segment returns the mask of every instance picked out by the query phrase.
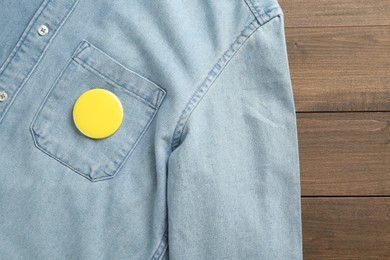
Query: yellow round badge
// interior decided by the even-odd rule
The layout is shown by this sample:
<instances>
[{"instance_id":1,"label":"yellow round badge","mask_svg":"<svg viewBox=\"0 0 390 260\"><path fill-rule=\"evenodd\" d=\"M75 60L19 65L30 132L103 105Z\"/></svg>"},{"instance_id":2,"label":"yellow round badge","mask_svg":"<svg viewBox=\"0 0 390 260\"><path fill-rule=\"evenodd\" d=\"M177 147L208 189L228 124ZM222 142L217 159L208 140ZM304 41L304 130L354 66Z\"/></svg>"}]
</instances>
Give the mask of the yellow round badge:
<instances>
[{"instance_id":1,"label":"yellow round badge","mask_svg":"<svg viewBox=\"0 0 390 260\"><path fill-rule=\"evenodd\" d=\"M123 110L121 102L116 95L105 89L95 88L85 92L79 96L74 105L73 110L73 119L76 126L80 131L80 132L89 137L97 139L105 138L115 133L122 123L123 117Z\"/></svg>"}]
</instances>

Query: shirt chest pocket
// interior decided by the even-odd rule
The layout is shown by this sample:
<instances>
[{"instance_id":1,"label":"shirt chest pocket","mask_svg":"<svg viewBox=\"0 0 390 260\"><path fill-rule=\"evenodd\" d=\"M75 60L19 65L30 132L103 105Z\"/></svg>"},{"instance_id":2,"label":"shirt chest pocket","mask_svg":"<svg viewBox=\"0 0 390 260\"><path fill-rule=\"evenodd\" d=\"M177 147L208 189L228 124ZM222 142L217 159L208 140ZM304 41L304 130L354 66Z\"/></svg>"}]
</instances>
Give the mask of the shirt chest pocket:
<instances>
[{"instance_id":1,"label":"shirt chest pocket","mask_svg":"<svg viewBox=\"0 0 390 260\"><path fill-rule=\"evenodd\" d=\"M133 151L153 120L166 94L165 90L138 74L126 68L92 44L84 40L79 45L43 100L30 125L30 130L36 147L59 162L81 175L92 181L104 180L114 177L122 167ZM123 116L120 127L111 135L105 138L97 139L86 136L76 127L73 117L73 108L76 101L82 93L95 88L102 88L111 92L119 99L122 106Z\"/></svg>"}]
</instances>

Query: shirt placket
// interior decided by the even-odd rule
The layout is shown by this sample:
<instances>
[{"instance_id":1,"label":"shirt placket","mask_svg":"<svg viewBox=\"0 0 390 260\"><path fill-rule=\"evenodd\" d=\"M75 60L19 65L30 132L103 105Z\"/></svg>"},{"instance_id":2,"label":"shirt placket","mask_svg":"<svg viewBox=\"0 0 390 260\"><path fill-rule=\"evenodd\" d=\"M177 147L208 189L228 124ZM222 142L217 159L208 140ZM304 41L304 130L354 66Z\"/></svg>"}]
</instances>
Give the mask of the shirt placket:
<instances>
[{"instance_id":1,"label":"shirt placket","mask_svg":"<svg viewBox=\"0 0 390 260\"><path fill-rule=\"evenodd\" d=\"M18 42L0 70L0 124L20 91L27 81L29 77L37 66L58 31L72 12L79 0L45 0L38 9L23 33Z\"/></svg>"}]
</instances>

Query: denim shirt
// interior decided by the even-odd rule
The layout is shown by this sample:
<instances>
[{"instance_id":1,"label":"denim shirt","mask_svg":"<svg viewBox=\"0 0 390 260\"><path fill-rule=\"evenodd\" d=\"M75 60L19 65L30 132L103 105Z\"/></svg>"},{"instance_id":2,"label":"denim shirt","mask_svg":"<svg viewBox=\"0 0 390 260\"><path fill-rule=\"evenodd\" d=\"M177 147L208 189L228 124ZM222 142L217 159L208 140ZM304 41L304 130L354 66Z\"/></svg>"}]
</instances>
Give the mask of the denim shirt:
<instances>
[{"instance_id":1,"label":"denim shirt","mask_svg":"<svg viewBox=\"0 0 390 260\"><path fill-rule=\"evenodd\" d=\"M299 163L295 111L289 71L282 10L276 0L167 0L163 1L125 0L2 0L0 6L0 259L302 259ZM123 108L123 120L118 130L108 138L92 139L81 133L75 126L72 109L80 95L93 88L102 88L110 91L120 100Z\"/></svg>"}]
</instances>

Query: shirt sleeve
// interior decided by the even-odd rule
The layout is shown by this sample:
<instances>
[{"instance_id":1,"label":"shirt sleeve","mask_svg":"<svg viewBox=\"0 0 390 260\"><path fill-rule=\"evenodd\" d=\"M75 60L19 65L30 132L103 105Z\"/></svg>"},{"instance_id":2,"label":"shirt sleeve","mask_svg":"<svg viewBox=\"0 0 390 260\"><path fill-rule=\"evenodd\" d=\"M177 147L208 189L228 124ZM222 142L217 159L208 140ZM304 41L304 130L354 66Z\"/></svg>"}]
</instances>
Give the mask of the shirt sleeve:
<instances>
[{"instance_id":1,"label":"shirt sleeve","mask_svg":"<svg viewBox=\"0 0 390 260\"><path fill-rule=\"evenodd\" d=\"M190 113L181 132L180 143L171 153L168 164L167 199L168 207L168 247L170 259L302 259L301 213L299 163L296 118L285 39L283 15L279 14L258 27L246 40L211 84L204 86L203 93Z\"/></svg>"}]
</instances>

